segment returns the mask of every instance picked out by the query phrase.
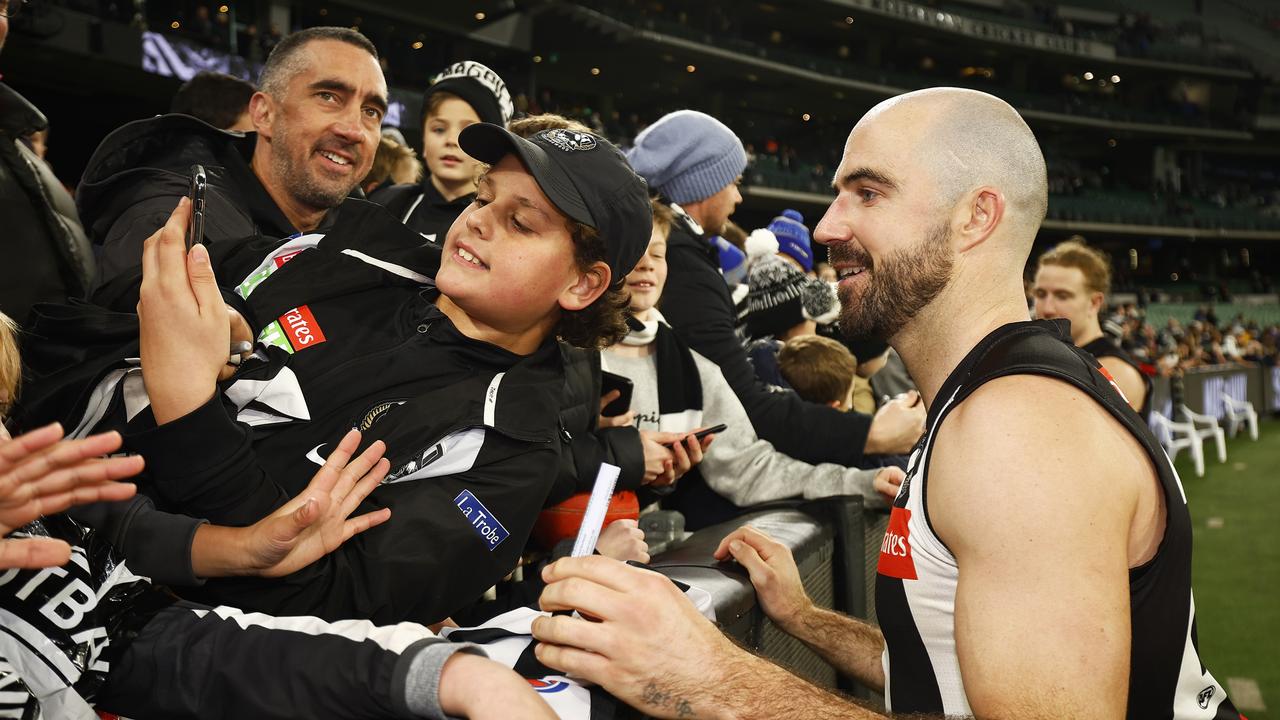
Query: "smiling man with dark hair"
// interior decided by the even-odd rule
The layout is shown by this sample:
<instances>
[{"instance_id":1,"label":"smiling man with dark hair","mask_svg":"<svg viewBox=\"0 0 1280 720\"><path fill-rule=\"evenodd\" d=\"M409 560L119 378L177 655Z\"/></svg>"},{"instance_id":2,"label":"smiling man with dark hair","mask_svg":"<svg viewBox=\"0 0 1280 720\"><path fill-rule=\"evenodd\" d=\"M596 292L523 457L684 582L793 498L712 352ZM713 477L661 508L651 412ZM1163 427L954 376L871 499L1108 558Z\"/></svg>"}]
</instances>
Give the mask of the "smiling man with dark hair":
<instances>
[{"instance_id":1,"label":"smiling man with dark hair","mask_svg":"<svg viewBox=\"0 0 1280 720\"><path fill-rule=\"evenodd\" d=\"M293 33L276 46L262 70L259 91L249 100L248 115L255 132L244 134L223 131L189 117L167 115L127 124L104 140L86 169L77 204L94 243L102 246L96 302L127 310L134 302L143 240L162 225L179 197L186 193L191 164L204 164L209 180L205 242L213 248L258 236L281 237L316 231L332 223L334 212L356 188L373 163L388 102L388 91L375 48L365 36L347 28L317 27Z\"/></svg>"}]
</instances>

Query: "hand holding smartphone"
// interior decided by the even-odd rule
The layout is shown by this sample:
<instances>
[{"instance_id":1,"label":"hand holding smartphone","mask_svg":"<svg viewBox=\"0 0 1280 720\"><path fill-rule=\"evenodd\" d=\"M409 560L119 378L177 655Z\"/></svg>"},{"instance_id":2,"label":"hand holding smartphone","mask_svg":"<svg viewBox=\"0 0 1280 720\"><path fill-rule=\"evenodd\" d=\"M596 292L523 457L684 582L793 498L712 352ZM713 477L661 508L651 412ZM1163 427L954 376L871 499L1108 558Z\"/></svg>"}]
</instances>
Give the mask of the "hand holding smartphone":
<instances>
[{"instance_id":1,"label":"hand holding smartphone","mask_svg":"<svg viewBox=\"0 0 1280 720\"><path fill-rule=\"evenodd\" d=\"M727 429L727 425L722 423L711 427L705 428L694 433L693 432L693 437L699 441L710 435L721 433ZM687 435L678 442L684 442L688 437Z\"/></svg>"},{"instance_id":2,"label":"hand holding smartphone","mask_svg":"<svg viewBox=\"0 0 1280 720\"><path fill-rule=\"evenodd\" d=\"M629 409L633 391L633 383L630 378L606 371L602 371L601 393L602 397L615 390L620 391L620 396L601 409L601 415L605 417L614 417L625 414Z\"/></svg>"},{"instance_id":3,"label":"hand holding smartphone","mask_svg":"<svg viewBox=\"0 0 1280 720\"><path fill-rule=\"evenodd\" d=\"M207 177L205 169L201 164L191 165L190 174L190 183L188 196L191 206L191 217L188 225L186 239L186 250L189 251L196 244L202 243L204 239L204 229Z\"/></svg>"}]
</instances>

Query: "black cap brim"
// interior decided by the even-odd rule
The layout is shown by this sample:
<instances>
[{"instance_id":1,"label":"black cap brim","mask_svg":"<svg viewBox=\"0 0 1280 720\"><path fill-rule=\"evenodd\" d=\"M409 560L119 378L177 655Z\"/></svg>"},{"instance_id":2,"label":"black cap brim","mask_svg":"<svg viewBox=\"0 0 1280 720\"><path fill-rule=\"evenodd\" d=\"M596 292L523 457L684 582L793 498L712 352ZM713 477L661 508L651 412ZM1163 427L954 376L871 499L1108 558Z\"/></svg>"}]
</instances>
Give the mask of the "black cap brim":
<instances>
[{"instance_id":1,"label":"black cap brim","mask_svg":"<svg viewBox=\"0 0 1280 720\"><path fill-rule=\"evenodd\" d=\"M485 123L468 125L459 135L459 144L463 151L476 160L491 165L497 164L506 156L513 153L519 158L533 176L540 188L560 211L572 219L598 230L600 226L594 217L582 195L563 168L551 158L543 148L497 125Z\"/></svg>"}]
</instances>

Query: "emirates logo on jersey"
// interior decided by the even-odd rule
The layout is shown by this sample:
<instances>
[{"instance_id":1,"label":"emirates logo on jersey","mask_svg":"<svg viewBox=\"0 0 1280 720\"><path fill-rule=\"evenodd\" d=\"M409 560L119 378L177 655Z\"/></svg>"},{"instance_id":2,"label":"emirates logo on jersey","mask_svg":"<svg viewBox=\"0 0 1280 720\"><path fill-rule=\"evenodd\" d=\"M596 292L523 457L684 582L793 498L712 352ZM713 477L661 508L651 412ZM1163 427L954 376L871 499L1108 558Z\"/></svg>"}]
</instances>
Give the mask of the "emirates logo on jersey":
<instances>
[{"instance_id":1,"label":"emirates logo on jersey","mask_svg":"<svg viewBox=\"0 0 1280 720\"><path fill-rule=\"evenodd\" d=\"M324 334L308 306L302 305L290 310L280 317L278 321L285 334L288 341L294 352L324 343L326 339Z\"/></svg>"},{"instance_id":2,"label":"emirates logo on jersey","mask_svg":"<svg viewBox=\"0 0 1280 720\"><path fill-rule=\"evenodd\" d=\"M894 507L882 543L877 570L878 574L905 580L916 580L917 576L911 552L909 525L911 511L902 507Z\"/></svg>"}]
</instances>

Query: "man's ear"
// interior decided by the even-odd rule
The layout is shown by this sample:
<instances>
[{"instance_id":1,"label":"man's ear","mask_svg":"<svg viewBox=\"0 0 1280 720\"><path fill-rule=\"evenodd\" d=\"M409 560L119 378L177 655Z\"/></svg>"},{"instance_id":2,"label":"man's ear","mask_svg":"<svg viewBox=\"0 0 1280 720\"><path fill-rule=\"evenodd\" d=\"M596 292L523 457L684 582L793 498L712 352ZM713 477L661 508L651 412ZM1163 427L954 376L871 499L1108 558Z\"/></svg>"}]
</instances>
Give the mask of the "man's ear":
<instances>
[{"instance_id":1,"label":"man's ear","mask_svg":"<svg viewBox=\"0 0 1280 720\"><path fill-rule=\"evenodd\" d=\"M984 186L971 191L957 207L955 219L958 227L955 237L958 243L957 252L966 252L981 244L991 236L1002 221L1006 206L1005 195L994 187Z\"/></svg>"},{"instance_id":2,"label":"man's ear","mask_svg":"<svg viewBox=\"0 0 1280 720\"><path fill-rule=\"evenodd\" d=\"M1100 316L1100 312L1104 304L1104 295L1100 292L1093 292L1090 296L1090 306L1095 315L1096 316Z\"/></svg>"},{"instance_id":3,"label":"man's ear","mask_svg":"<svg viewBox=\"0 0 1280 720\"><path fill-rule=\"evenodd\" d=\"M274 100L264 92L259 91L252 96L249 103L248 112L255 129L259 136L271 140L272 133L271 129L276 111Z\"/></svg>"},{"instance_id":4,"label":"man's ear","mask_svg":"<svg viewBox=\"0 0 1280 720\"><path fill-rule=\"evenodd\" d=\"M602 261L595 261L587 271L577 273L577 280L562 293L559 299L560 307L567 311L576 311L584 309L605 293L611 282L611 271L607 264Z\"/></svg>"}]
</instances>

